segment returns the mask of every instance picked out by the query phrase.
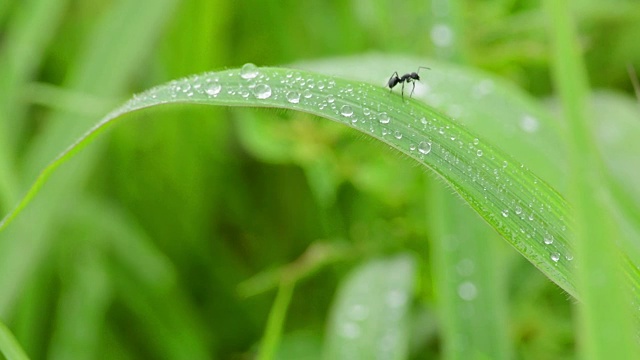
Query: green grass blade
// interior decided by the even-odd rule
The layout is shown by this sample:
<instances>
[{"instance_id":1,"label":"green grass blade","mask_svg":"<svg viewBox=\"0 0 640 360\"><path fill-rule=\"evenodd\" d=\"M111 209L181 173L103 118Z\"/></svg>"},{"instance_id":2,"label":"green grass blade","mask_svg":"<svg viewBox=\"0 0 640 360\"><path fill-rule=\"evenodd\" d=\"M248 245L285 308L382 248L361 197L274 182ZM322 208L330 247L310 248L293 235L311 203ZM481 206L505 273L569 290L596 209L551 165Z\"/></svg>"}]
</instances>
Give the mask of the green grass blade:
<instances>
[{"instance_id":1,"label":"green grass blade","mask_svg":"<svg viewBox=\"0 0 640 360\"><path fill-rule=\"evenodd\" d=\"M259 360L269 360L274 359L281 338L287 311L292 297L295 286L295 281L287 281L285 280L280 283L274 303L269 314L268 320L257 358Z\"/></svg>"},{"instance_id":2,"label":"green grass blade","mask_svg":"<svg viewBox=\"0 0 640 360\"><path fill-rule=\"evenodd\" d=\"M434 279L443 336L443 351L445 359L511 359L513 356L507 328L507 274L504 270L508 266L501 243L497 241L495 232L485 223L480 222L470 209L434 183L429 198L433 202L432 209L438 209L428 215L435 236L432 237L433 249L432 255Z\"/></svg>"},{"instance_id":3,"label":"green grass blade","mask_svg":"<svg viewBox=\"0 0 640 360\"><path fill-rule=\"evenodd\" d=\"M92 26L85 45L80 52L79 58L70 65L66 86L75 92L86 93L107 98L120 95L149 53L175 5L175 0L145 0L141 1L115 1L104 13L103 17ZM18 294L42 257L51 247L54 231L61 206L69 205L75 191L81 188L89 174L98 154L98 148L83 153L72 172L50 178L50 191L43 192L38 200L39 206L33 208L8 231L0 234L0 285L4 296L0 298L0 314L6 314L17 300ZM88 128L93 120L89 118L55 111L45 122L40 131L29 144L21 163L24 171L20 179L25 186L30 183L50 160L52 154L58 153Z\"/></svg>"},{"instance_id":4,"label":"green grass blade","mask_svg":"<svg viewBox=\"0 0 640 360\"><path fill-rule=\"evenodd\" d=\"M61 21L68 1L64 0L35 0L15 5L14 13L6 29L3 29L4 35L3 41L0 47L0 80L0 124L0 208L8 209L18 200L19 190L19 182L12 159L15 154L17 144L23 135L25 125L24 116L28 110L22 99L25 84L31 81L43 60L43 54ZM2 1L7 5L11 1ZM3 6L0 5L0 14Z\"/></svg>"},{"instance_id":5,"label":"green grass blade","mask_svg":"<svg viewBox=\"0 0 640 360\"><path fill-rule=\"evenodd\" d=\"M414 258L406 253L391 258L371 260L353 270L346 278L337 293L329 323L325 346L324 359L407 359L409 340L407 317L413 293L414 281L417 270Z\"/></svg>"},{"instance_id":6,"label":"green grass blade","mask_svg":"<svg viewBox=\"0 0 640 360\"><path fill-rule=\"evenodd\" d=\"M0 353L8 360L27 360L28 358L11 332L1 321L0 324Z\"/></svg>"},{"instance_id":7,"label":"green grass blade","mask_svg":"<svg viewBox=\"0 0 640 360\"><path fill-rule=\"evenodd\" d=\"M607 188L603 175L604 171L595 143L588 117L591 112L588 106L589 88L585 64L580 55L577 36L568 0L547 0L545 4L550 18L553 42L554 76L561 98L568 131L572 191L570 196L575 208L575 246L579 265L576 272L576 278L583 301L579 305L580 352L585 359L619 358L633 357L640 352L633 317L629 316L632 303L626 293L624 278L621 268L624 260L621 256L614 240L621 238L621 231L616 225L615 215L607 209Z\"/></svg>"},{"instance_id":8,"label":"green grass blade","mask_svg":"<svg viewBox=\"0 0 640 360\"><path fill-rule=\"evenodd\" d=\"M382 87L308 72L273 68L245 68L200 75L178 80L152 89L139 95L98 122L92 129L45 168L33 187L18 206L0 225L1 230L16 216L33 197L53 170L123 115L141 109L166 103L184 103L254 107L275 107L302 111L324 117L347 125L374 137L432 169L453 188L490 224L530 261L570 294L576 295L571 275L573 257L568 240L570 229L567 203L556 191L515 160L435 109L410 99L404 99Z\"/></svg>"}]
</instances>

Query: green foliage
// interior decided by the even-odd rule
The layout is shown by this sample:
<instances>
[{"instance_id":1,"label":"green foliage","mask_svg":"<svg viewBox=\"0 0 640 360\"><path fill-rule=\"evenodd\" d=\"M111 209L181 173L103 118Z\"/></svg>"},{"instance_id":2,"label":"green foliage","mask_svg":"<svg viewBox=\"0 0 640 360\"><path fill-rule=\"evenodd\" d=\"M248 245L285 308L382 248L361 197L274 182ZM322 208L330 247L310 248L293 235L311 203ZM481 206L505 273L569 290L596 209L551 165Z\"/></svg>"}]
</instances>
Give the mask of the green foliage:
<instances>
[{"instance_id":1,"label":"green foliage","mask_svg":"<svg viewBox=\"0 0 640 360\"><path fill-rule=\"evenodd\" d=\"M631 0L610 5L586 0L572 7L579 34L563 37L565 15L555 20L534 1L408 1L400 8L395 2L243 2L192 0L94 1L30 0L0 2L0 207L5 218L0 233L0 323L0 353L9 358L50 358L230 358L321 359L346 354L368 358L558 358L595 357L610 345L611 327L627 333L615 351L622 357L635 333L624 319L639 318L629 304L637 304L640 222L638 107L628 75L628 65L640 68L640 43L636 41L640 8ZM412 100L384 87L392 72L414 72L418 66L427 66ZM131 94L174 79L182 79L143 93L96 124L103 115ZM286 68L259 68L256 78L243 78L236 69L249 62ZM625 279L598 294L599 274L616 277L622 267ZM387 307L393 288L405 293L399 318ZM578 308L580 326L572 325L572 300L552 282L585 301ZM589 183L597 201L582 202L575 194ZM559 102L584 114L570 117L554 113ZM623 255L597 258L599 250L609 248ZM575 122L591 137L586 146L575 129ZM589 86L572 77L573 70L589 76ZM599 295L617 306L613 309L595 304ZM552 95L556 83L561 94L568 90L580 99ZM194 106L183 103L221 104L232 108ZM140 109L167 101L184 104ZM384 335L405 333L397 343ZM206 79L218 79L218 91ZM631 301L621 289L632 289ZM567 41L584 47L568 49Z\"/></svg>"}]
</instances>

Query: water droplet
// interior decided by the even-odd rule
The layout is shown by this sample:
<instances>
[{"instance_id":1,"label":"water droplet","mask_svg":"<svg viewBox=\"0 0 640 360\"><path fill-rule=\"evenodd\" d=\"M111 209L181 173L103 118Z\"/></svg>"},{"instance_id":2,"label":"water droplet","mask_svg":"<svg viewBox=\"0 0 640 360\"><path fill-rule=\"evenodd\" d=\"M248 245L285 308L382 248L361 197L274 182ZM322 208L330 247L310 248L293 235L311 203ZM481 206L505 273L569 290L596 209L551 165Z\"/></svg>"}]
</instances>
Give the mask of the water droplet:
<instances>
[{"instance_id":1,"label":"water droplet","mask_svg":"<svg viewBox=\"0 0 640 360\"><path fill-rule=\"evenodd\" d=\"M259 72L258 69L255 64L250 63L246 63L241 69L240 74L243 79L253 79L258 76Z\"/></svg>"},{"instance_id":2,"label":"water droplet","mask_svg":"<svg viewBox=\"0 0 640 360\"><path fill-rule=\"evenodd\" d=\"M407 301L407 295L405 292L398 290L391 290L387 295L387 304L392 308L397 308L403 306Z\"/></svg>"},{"instance_id":3,"label":"water droplet","mask_svg":"<svg viewBox=\"0 0 640 360\"><path fill-rule=\"evenodd\" d=\"M478 291L477 288L474 283L469 281L465 281L458 286L458 294L460 298L466 301L470 301L474 300L477 296Z\"/></svg>"},{"instance_id":4,"label":"water droplet","mask_svg":"<svg viewBox=\"0 0 640 360\"><path fill-rule=\"evenodd\" d=\"M451 46L454 38L454 34L451 28L444 24L435 24L431 30L431 38L434 44L439 47L446 47Z\"/></svg>"},{"instance_id":5,"label":"water droplet","mask_svg":"<svg viewBox=\"0 0 640 360\"><path fill-rule=\"evenodd\" d=\"M551 258L554 262L558 262L560 258L560 254L556 252L556 253L551 254Z\"/></svg>"},{"instance_id":6,"label":"water droplet","mask_svg":"<svg viewBox=\"0 0 640 360\"><path fill-rule=\"evenodd\" d=\"M368 116L369 114L370 116L371 111L368 107L364 107L363 110L363 114Z\"/></svg>"},{"instance_id":7,"label":"water droplet","mask_svg":"<svg viewBox=\"0 0 640 360\"><path fill-rule=\"evenodd\" d=\"M341 115L342 115L346 117L351 117L353 114L354 113L352 108L348 105L343 105L340 110Z\"/></svg>"},{"instance_id":8,"label":"water droplet","mask_svg":"<svg viewBox=\"0 0 640 360\"><path fill-rule=\"evenodd\" d=\"M530 115L526 115L521 118L521 122L520 125L522 129L526 132L531 133L533 133L537 131L539 127L539 120L534 117Z\"/></svg>"},{"instance_id":9,"label":"water droplet","mask_svg":"<svg viewBox=\"0 0 640 360\"><path fill-rule=\"evenodd\" d=\"M309 89L305 89L303 92L303 97L308 99L312 97L313 96L312 93Z\"/></svg>"},{"instance_id":10,"label":"water droplet","mask_svg":"<svg viewBox=\"0 0 640 360\"><path fill-rule=\"evenodd\" d=\"M510 210L506 209L502 211L502 216L504 217L508 217L509 215L509 211Z\"/></svg>"},{"instance_id":11,"label":"water droplet","mask_svg":"<svg viewBox=\"0 0 640 360\"><path fill-rule=\"evenodd\" d=\"M340 329L340 334L344 337L350 339L354 339L360 336L361 332L360 328L356 323L350 322L347 322L343 323Z\"/></svg>"},{"instance_id":12,"label":"water droplet","mask_svg":"<svg viewBox=\"0 0 640 360\"><path fill-rule=\"evenodd\" d=\"M572 261L574 258L572 254L568 254L564 257L569 261Z\"/></svg>"},{"instance_id":13,"label":"water droplet","mask_svg":"<svg viewBox=\"0 0 640 360\"><path fill-rule=\"evenodd\" d=\"M544 240L543 240L545 244L549 245L553 243L554 241L554 236L552 234L546 233L544 236Z\"/></svg>"},{"instance_id":14,"label":"water droplet","mask_svg":"<svg viewBox=\"0 0 640 360\"><path fill-rule=\"evenodd\" d=\"M480 144L479 143L479 139L477 138L476 138L473 140L473 144L476 145Z\"/></svg>"},{"instance_id":15,"label":"water droplet","mask_svg":"<svg viewBox=\"0 0 640 360\"><path fill-rule=\"evenodd\" d=\"M331 102L332 104L335 100L334 96L330 95L329 94L326 98L327 102L331 104Z\"/></svg>"},{"instance_id":16,"label":"water droplet","mask_svg":"<svg viewBox=\"0 0 640 360\"><path fill-rule=\"evenodd\" d=\"M395 131L394 133L394 137L397 139L401 139L403 135L402 134L400 131Z\"/></svg>"},{"instance_id":17,"label":"water droplet","mask_svg":"<svg viewBox=\"0 0 640 360\"><path fill-rule=\"evenodd\" d=\"M423 117L423 118L420 119L420 121L423 125L427 125L428 123L427 119Z\"/></svg>"},{"instance_id":18,"label":"water droplet","mask_svg":"<svg viewBox=\"0 0 640 360\"><path fill-rule=\"evenodd\" d=\"M459 275L464 276L468 276L472 275L475 271L475 265L473 260L469 259L462 259L456 266L457 271Z\"/></svg>"},{"instance_id":19,"label":"water droplet","mask_svg":"<svg viewBox=\"0 0 640 360\"><path fill-rule=\"evenodd\" d=\"M378 114L378 118L380 123L383 124L387 124L390 122L390 118L388 114L386 112L382 112Z\"/></svg>"},{"instance_id":20,"label":"water droplet","mask_svg":"<svg viewBox=\"0 0 640 360\"><path fill-rule=\"evenodd\" d=\"M272 94L272 90L271 90L270 86L269 86L265 84L259 84L254 88L253 92L256 98L261 99L265 99L269 98Z\"/></svg>"},{"instance_id":21,"label":"water droplet","mask_svg":"<svg viewBox=\"0 0 640 360\"><path fill-rule=\"evenodd\" d=\"M431 144L427 142L423 141L419 143L418 147L418 151L423 154L429 154L431 150Z\"/></svg>"},{"instance_id":22,"label":"water droplet","mask_svg":"<svg viewBox=\"0 0 640 360\"><path fill-rule=\"evenodd\" d=\"M492 80L490 79L485 79L478 83L473 89L473 94L475 98L480 98L485 96L492 92L494 88L494 84Z\"/></svg>"},{"instance_id":23,"label":"water droplet","mask_svg":"<svg viewBox=\"0 0 640 360\"><path fill-rule=\"evenodd\" d=\"M215 96L221 92L222 87L219 83L215 82L206 86L205 91L209 96Z\"/></svg>"},{"instance_id":24,"label":"water droplet","mask_svg":"<svg viewBox=\"0 0 640 360\"><path fill-rule=\"evenodd\" d=\"M369 314L369 309L365 306L360 304L356 304L351 307L351 311L349 313L349 317L354 320L358 321L362 321L366 319L367 318Z\"/></svg>"},{"instance_id":25,"label":"water droplet","mask_svg":"<svg viewBox=\"0 0 640 360\"><path fill-rule=\"evenodd\" d=\"M317 84L317 88L321 90L323 90L325 87L325 85L323 81L319 81Z\"/></svg>"},{"instance_id":26,"label":"water droplet","mask_svg":"<svg viewBox=\"0 0 640 360\"><path fill-rule=\"evenodd\" d=\"M515 213L518 215L522 214L522 208L520 206L516 206L515 209Z\"/></svg>"},{"instance_id":27,"label":"water droplet","mask_svg":"<svg viewBox=\"0 0 640 360\"><path fill-rule=\"evenodd\" d=\"M483 155L483 151L481 150L477 150L476 155L477 153L477 156L481 157Z\"/></svg>"},{"instance_id":28,"label":"water droplet","mask_svg":"<svg viewBox=\"0 0 640 360\"><path fill-rule=\"evenodd\" d=\"M299 103L300 99L300 93L299 93L295 91L290 91L286 94L286 98L288 102L296 104Z\"/></svg>"},{"instance_id":29,"label":"water droplet","mask_svg":"<svg viewBox=\"0 0 640 360\"><path fill-rule=\"evenodd\" d=\"M414 144L410 144L409 148L411 152L412 151L415 151L416 149L416 145Z\"/></svg>"},{"instance_id":30,"label":"water droplet","mask_svg":"<svg viewBox=\"0 0 640 360\"><path fill-rule=\"evenodd\" d=\"M508 166L508 162L507 161L503 161L503 163L502 168L506 168Z\"/></svg>"}]
</instances>

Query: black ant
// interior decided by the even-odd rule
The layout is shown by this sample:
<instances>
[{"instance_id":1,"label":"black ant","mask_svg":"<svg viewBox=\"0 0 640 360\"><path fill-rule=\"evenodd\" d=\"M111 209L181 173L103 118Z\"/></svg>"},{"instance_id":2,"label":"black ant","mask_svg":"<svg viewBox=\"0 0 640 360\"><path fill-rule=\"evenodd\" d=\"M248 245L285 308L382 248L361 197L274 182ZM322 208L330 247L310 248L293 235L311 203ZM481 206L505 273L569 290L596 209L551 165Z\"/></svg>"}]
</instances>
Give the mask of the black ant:
<instances>
[{"instance_id":1,"label":"black ant","mask_svg":"<svg viewBox=\"0 0 640 360\"><path fill-rule=\"evenodd\" d=\"M415 81L420 79L418 73L420 69L431 69L429 68L420 66L416 72L409 73L399 76L397 71L393 73L389 80L387 85L390 89L390 93L397 84L402 83L402 97L404 100L404 87L405 83L412 83L413 87L410 96L411 97L415 89Z\"/></svg>"}]
</instances>

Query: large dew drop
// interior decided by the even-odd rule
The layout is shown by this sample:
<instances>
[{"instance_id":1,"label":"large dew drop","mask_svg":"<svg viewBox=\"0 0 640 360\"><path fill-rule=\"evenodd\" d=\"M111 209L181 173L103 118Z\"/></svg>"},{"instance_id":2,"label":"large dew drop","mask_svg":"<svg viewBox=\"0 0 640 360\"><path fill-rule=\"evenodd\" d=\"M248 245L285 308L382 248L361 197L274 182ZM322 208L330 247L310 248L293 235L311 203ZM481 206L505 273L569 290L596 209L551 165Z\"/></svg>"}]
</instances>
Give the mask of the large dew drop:
<instances>
[{"instance_id":1,"label":"large dew drop","mask_svg":"<svg viewBox=\"0 0 640 360\"><path fill-rule=\"evenodd\" d=\"M378 114L378 118L380 123L383 124L387 124L390 122L390 118L388 114L386 112L382 112Z\"/></svg>"},{"instance_id":2,"label":"large dew drop","mask_svg":"<svg viewBox=\"0 0 640 360\"><path fill-rule=\"evenodd\" d=\"M243 79L254 79L259 73L258 69L255 64L250 63L246 63L241 69L240 74Z\"/></svg>"},{"instance_id":3,"label":"large dew drop","mask_svg":"<svg viewBox=\"0 0 640 360\"><path fill-rule=\"evenodd\" d=\"M286 98L288 102L295 104L299 103L300 99L300 93L299 93L295 91L290 91L286 94Z\"/></svg>"},{"instance_id":4,"label":"large dew drop","mask_svg":"<svg viewBox=\"0 0 640 360\"><path fill-rule=\"evenodd\" d=\"M218 83L210 83L212 84L207 85L205 89L205 92L210 96L215 96L220 93L220 92L222 88L220 84Z\"/></svg>"},{"instance_id":5,"label":"large dew drop","mask_svg":"<svg viewBox=\"0 0 640 360\"><path fill-rule=\"evenodd\" d=\"M418 151L422 154L429 154L431 150L431 144L425 141L423 141L419 143L418 147Z\"/></svg>"},{"instance_id":6,"label":"large dew drop","mask_svg":"<svg viewBox=\"0 0 640 360\"><path fill-rule=\"evenodd\" d=\"M343 105L340 110L341 115L342 115L346 117L351 117L353 114L354 113L352 108L348 105Z\"/></svg>"},{"instance_id":7,"label":"large dew drop","mask_svg":"<svg viewBox=\"0 0 640 360\"><path fill-rule=\"evenodd\" d=\"M270 97L272 93L272 92L271 88L267 85L263 84L259 84L254 88L253 92L256 98L261 99L266 99Z\"/></svg>"}]
</instances>

